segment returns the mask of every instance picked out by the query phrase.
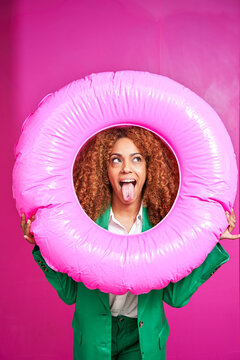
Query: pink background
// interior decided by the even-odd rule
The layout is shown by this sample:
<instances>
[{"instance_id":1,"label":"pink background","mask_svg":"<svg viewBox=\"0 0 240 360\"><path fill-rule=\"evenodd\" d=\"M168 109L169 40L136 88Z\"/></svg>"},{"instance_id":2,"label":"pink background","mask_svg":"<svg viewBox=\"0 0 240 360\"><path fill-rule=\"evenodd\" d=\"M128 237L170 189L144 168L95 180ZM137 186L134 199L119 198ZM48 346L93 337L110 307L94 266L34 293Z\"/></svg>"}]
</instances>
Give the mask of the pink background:
<instances>
[{"instance_id":1,"label":"pink background","mask_svg":"<svg viewBox=\"0 0 240 360\"><path fill-rule=\"evenodd\" d=\"M240 4L238 0L180 0L100 0L38 0L0 1L1 77L0 89L1 141L1 196L2 240L3 248L0 265L2 291L0 299L0 359L9 360L35 359L40 360L67 360L72 358L72 332L71 323L74 307L65 305L58 297L31 256L32 247L23 238L11 191L11 174L14 161L13 148L19 136L22 122L44 96L71 81L94 72L124 70L140 70L166 75L184 84L209 102L221 117L232 139L236 154L239 154L239 38ZM167 360L235 360L240 359L239 308L239 241L225 241L221 243L229 253L231 258L193 297L188 305L180 309L166 308L171 331L168 343ZM235 205L235 211L239 222L239 193Z\"/></svg>"}]
</instances>

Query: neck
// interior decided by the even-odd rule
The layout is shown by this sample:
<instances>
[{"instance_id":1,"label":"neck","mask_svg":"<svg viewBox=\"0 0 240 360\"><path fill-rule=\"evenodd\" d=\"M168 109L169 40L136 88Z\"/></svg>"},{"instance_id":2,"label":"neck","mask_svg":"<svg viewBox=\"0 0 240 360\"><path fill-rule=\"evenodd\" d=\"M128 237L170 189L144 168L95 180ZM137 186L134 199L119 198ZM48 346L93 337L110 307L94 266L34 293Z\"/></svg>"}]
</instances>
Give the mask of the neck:
<instances>
[{"instance_id":1,"label":"neck","mask_svg":"<svg viewBox=\"0 0 240 360\"><path fill-rule=\"evenodd\" d=\"M123 204L113 193L112 202L112 209L115 217L121 222L120 219L127 218L127 219L131 219L131 222L134 222L139 211L141 206L141 198L140 198L136 201L133 202L135 203L127 204Z\"/></svg>"}]
</instances>

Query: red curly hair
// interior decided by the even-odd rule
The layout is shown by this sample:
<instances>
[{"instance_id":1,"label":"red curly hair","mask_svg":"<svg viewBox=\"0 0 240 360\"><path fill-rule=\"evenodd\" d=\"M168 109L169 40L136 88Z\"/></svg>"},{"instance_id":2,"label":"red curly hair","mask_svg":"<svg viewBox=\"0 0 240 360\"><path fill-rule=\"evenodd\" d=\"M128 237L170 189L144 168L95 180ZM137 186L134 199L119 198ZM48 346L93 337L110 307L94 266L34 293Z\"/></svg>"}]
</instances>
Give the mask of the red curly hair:
<instances>
[{"instance_id":1,"label":"red curly hair","mask_svg":"<svg viewBox=\"0 0 240 360\"><path fill-rule=\"evenodd\" d=\"M131 139L144 157L147 165L147 178L143 188L143 195L142 193L143 204L147 209L150 222L155 225L167 214L172 206L177 194L179 183L179 175L177 162L173 154L166 144L155 134L141 127L133 126L111 128L100 132L88 141L80 151L77 157L74 165L73 174L74 187L80 203L87 215L94 221L109 207L111 200L112 188L108 178L107 169L112 147L118 139L125 137Z\"/></svg>"}]
</instances>

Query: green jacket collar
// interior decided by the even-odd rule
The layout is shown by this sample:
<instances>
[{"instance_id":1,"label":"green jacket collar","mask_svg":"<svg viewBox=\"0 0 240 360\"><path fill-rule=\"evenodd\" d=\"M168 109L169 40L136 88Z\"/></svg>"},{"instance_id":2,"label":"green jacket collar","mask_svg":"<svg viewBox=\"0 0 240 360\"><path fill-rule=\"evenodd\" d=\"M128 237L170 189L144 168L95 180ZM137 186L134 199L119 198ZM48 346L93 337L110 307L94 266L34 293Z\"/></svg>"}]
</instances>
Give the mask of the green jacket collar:
<instances>
[{"instance_id":1,"label":"green jacket collar","mask_svg":"<svg viewBox=\"0 0 240 360\"><path fill-rule=\"evenodd\" d=\"M104 212L102 216L99 217L96 221L97 224L106 230L108 230L109 216L110 216L111 204L108 209ZM152 226L149 220L149 218L147 212L147 208L145 207L143 207L143 223L142 232L146 231L152 228Z\"/></svg>"}]
</instances>

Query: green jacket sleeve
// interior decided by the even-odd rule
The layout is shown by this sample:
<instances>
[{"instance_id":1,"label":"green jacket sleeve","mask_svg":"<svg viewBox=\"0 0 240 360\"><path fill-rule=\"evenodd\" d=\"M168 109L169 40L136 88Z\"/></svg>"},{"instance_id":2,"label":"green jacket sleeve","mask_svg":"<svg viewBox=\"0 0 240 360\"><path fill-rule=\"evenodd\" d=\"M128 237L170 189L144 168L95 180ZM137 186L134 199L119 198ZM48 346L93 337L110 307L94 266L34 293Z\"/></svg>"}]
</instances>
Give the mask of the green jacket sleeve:
<instances>
[{"instance_id":1,"label":"green jacket sleeve","mask_svg":"<svg viewBox=\"0 0 240 360\"><path fill-rule=\"evenodd\" d=\"M187 276L179 281L175 283L170 282L168 286L163 289L163 300L171 306L176 307L181 307L187 304L191 297L202 284L212 276L215 271L223 264L229 260L229 255L219 243L218 243L209 254L203 263L199 267L195 269Z\"/></svg>"},{"instance_id":2,"label":"green jacket sleeve","mask_svg":"<svg viewBox=\"0 0 240 360\"><path fill-rule=\"evenodd\" d=\"M56 290L59 296L65 303L70 305L76 302L77 284L73 279L66 274L65 273L57 272L51 269L46 263L41 254L39 247L36 245L33 250L33 256L35 260L39 266L44 272L45 276L49 282Z\"/></svg>"}]
</instances>

